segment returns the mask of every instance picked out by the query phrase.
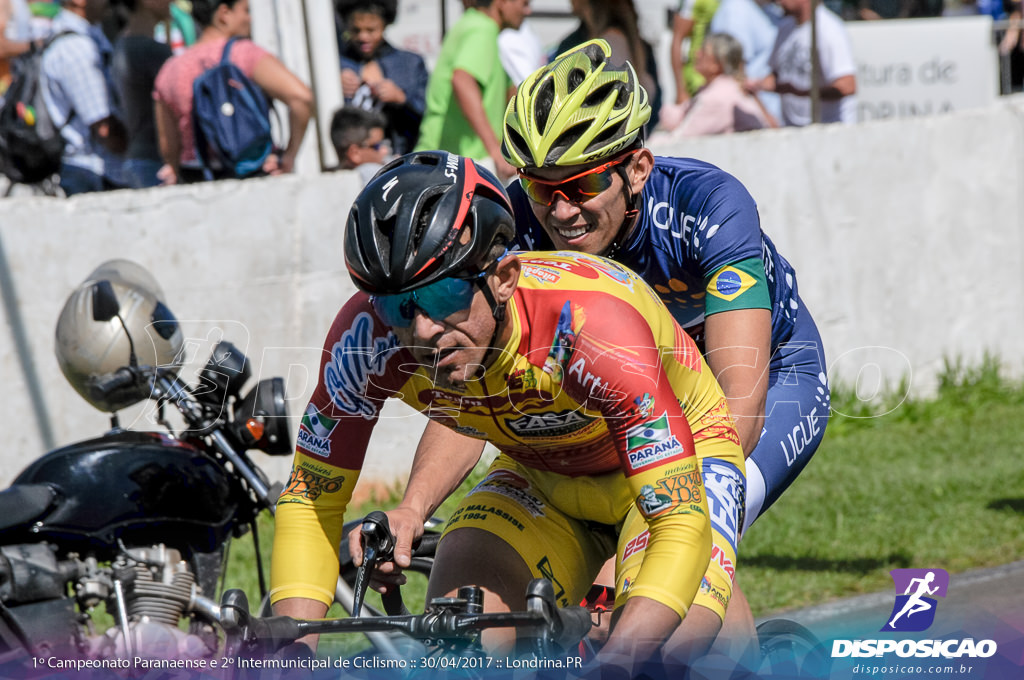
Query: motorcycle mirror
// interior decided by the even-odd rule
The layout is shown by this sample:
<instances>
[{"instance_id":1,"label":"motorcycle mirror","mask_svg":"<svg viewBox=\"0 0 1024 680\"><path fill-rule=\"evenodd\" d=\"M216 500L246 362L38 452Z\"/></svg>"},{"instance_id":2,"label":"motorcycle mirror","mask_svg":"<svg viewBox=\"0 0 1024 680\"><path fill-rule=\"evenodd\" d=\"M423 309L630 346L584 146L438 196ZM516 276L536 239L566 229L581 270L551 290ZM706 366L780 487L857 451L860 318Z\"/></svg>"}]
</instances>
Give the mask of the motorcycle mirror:
<instances>
[{"instance_id":1,"label":"motorcycle mirror","mask_svg":"<svg viewBox=\"0 0 1024 680\"><path fill-rule=\"evenodd\" d=\"M92 306L93 320L100 322L106 322L111 320L117 316L120 308L116 294L110 281L106 280L101 280L93 284L92 289Z\"/></svg>"}]
</instances>

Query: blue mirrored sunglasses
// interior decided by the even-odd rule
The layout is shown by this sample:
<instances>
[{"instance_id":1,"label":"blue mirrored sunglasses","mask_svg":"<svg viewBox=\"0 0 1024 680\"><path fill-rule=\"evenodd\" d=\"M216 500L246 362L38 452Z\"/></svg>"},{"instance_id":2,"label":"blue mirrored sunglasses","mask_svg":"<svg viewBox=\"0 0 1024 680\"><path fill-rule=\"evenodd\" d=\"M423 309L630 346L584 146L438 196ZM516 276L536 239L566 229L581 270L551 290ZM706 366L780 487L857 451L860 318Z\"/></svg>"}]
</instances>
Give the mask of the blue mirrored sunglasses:
<instances>
[{"instance_id":1,"label":"blue mirrored sunglasses","mask_svg":"<svg viewBox=\"0 0 1024 680\"><path fill-rule=\"evenodd\" d=\"M475 292L475 283L484 273L477 276L471 279L446 278L409 292L395 295L371 296L371 303L378 316L388 325L395 328L405 328L410 326L418 309L436 322L470 306Z\"/></svg>"},{"instance_id":2,"label":"blue mirrored sunglasses","mask_svg":"<svg viewBox=\"0 0 1024 680\"><path fill-rule=\"evenodd\" d=\"M488 267L478 273L467 278L446 278L409 292L393 295L375 295L370 297L371 305L376 313L385 323L394 328L406 328L410 326L418 309L433 320L440 321L455 313L470 308L476 287L487 274L489 269L501 261L509 253L507 248Z\"/></svg>"}]
</instances>

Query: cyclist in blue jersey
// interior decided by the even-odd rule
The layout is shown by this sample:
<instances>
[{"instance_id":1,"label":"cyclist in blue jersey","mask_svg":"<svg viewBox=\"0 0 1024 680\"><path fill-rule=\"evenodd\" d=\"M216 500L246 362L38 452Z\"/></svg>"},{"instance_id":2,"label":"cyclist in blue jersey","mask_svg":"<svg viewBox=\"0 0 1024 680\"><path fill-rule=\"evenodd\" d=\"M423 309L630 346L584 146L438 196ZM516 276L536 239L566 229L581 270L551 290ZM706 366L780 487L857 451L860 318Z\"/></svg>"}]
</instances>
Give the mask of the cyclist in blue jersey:
<instances>
[{"instance_id":1,"label":"cyclist in blue jersey","mask_svg":"<svg viewBox=\"0 0 1024 680\"><path fill-rule=\"evenodd\" d=\"M735 177L708 163L688 158L655 157L643 144L642 129L650 114L647 94L639 84L631 64L612 68L608 46L598 39L567 52L527 78L506 110L503 149L506 159L519 169L519 181L509 186L518 224L519 246L530 249L568 249L609 256L637 271L654 287L681 326L696 339L729 401L746 457L745 515L736 528L736 539L778 499L806 465L822 440L831 405L821 338L810 313L799 296L795 271L761 229L755 201ZM715 488L704 471L710 495Z\"/></svg>"}]
</instances>

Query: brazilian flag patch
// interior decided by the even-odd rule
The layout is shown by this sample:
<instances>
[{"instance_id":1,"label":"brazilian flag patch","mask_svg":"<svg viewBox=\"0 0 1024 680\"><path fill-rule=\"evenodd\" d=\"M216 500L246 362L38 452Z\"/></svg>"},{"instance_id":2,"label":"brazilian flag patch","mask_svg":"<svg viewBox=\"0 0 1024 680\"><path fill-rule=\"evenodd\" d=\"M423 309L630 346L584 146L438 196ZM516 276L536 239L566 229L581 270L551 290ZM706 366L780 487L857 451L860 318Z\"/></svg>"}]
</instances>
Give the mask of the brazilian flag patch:
<instances>
[{"instance_id":1,"label":"brazilian flag patch","mask_svg":"<svg viewBox=\"0 0 1024 680\"><path fill-rule=\"evenodd\" d=\"M771 309L770 296L767 286L762 261L758 258L749 258L736 263L724 266L712 275L706 287L706 314L733 309L745 309L758 308Z\"/></svg>"}]
</instances>

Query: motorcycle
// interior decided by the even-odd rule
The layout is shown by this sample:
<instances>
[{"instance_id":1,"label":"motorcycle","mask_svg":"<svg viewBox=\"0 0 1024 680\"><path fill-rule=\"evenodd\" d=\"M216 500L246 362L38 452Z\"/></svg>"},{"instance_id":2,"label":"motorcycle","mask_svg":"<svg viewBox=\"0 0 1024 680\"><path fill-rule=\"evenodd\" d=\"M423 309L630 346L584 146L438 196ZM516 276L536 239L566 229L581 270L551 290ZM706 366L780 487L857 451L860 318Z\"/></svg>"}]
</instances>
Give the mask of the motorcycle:
<instances>
[{"instance_id":1,"label":"motorcycle","mask_svg":"<svg viewBox=\"0 0 1024 680\"><path fill-rule=\"evenodd\" d=\"M217 589L231 539L251 533L255 541L259 587L266 596L255 518L263 511L272 512L282 485L271 483L247 453L255 449L271 455L291 455L292 443L286 416L284 382L278 377L262 379L242 395L252 375L247 357L228 341L218 343L195 385L188 386L177 376L177 366L146 365L138 360L135 347L145 341L124 322L135 299L121 301L109 279L84 283L92 321L124 330L130 351L126 365L89 379L83 390L118 407L139 400L134 396L118 400L110 395L138 394L156 405L158 420L169 432L144 432L121 428L112 409L112 430L102 436L52 450L28 465L0 495L0 668L46 657L104 659L140 657L210 659L222 651L223 633ZM176 434L164 416L167 405L177 410L185 426ZM158 303L149 326L174 321L173 316ZM114 624L98 630L94 613L102 603Z\"/></svg>"}]
</instances>

